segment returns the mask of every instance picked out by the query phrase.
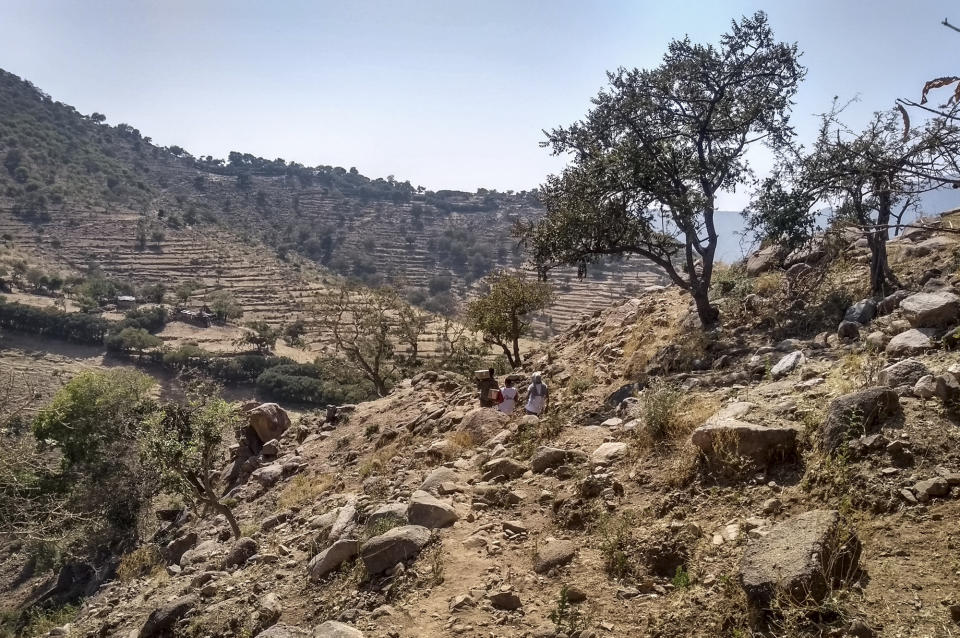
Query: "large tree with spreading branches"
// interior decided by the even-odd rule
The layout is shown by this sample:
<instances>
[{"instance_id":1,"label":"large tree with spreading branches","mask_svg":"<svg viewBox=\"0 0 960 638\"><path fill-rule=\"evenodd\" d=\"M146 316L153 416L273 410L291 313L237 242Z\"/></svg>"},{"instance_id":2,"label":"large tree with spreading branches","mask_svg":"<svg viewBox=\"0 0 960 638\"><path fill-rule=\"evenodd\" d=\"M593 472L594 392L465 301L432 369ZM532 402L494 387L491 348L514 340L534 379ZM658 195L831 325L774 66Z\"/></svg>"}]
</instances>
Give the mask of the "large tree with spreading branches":
<instances>
[{"instance_id":1,"label":"large tree with spreading branches","mask_svg":"<svg viewBox=\"0 0 960 638\"><path fill-rule=\"evenodd\" d=\"M756 143L777 147L787 144L795 134L789 123L792 99L805 73L796 45L776 41L765 14L760 12L733 22L718 44L695 44L688 38L671 42L661 65L649 70L623 69L608 74L610 86L599 93L585 119L568 127L550 130L545 143L557 155L571 156L571 163L560 175L550 176L540 190L548 213L539 222L518 228L542 275L557 265L576 264L583 274L587 264L614 254L639 255L659 265L672 281L691 294L703 325L715 323L719 314L708 298L718 237L714 219L719 193L732 191L752 175L746 153Z\"/></svg>"}]
</instances>

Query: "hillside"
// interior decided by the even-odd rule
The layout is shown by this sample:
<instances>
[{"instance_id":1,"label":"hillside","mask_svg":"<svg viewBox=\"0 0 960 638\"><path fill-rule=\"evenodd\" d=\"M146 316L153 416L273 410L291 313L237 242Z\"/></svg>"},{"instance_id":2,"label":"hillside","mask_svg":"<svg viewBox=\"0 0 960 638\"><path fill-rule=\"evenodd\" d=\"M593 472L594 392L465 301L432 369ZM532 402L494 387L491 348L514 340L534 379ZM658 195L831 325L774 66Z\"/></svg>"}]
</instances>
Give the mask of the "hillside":
<instances>
[{"instance_id":1,"label":"hillside","mask_svg":"<svg viewBox=\"0 0 960 638\"><path fill-rule=\"evenodd\" d=\"M230 234L243 243L254 239L282 260L298 254L337 274L372 285L390 283L403 289L411 301L433 311L449 313L469 294L470 284L496 268L523 266L522 255L510 233L515 221L541 215L535 192L507 193L481 189L476 193L429 190L393 179L370 179L351 169L328 166L308 167L281 159L267 160L235 151L225 160L193 156L181 147L159 148L130 124L107 125L102 114L83 115L13 75L0 70L0 208L3 224L16 242L46 251L50 244L34 241L38 233L58 242L73 260L104 259L100 266L110 273L136 273L136 260L121 254L157 235L171 235L171 250L183 236ZM535 325L544 334L567 327L582 316L658 281L658 277L643 262L612 263L596 268L588 280L578 281L573 270L557 273L558 301ZM171 252L167 259L153 259L143 277L176 276L215 254L205 247L185 248L183 254ZM250 276L248 281L270 282L270 276Z\"/></svg>"},{"instance_id":2,"label":"hillside","mask_svg":"<svg viewBox=\"0 0 960 638\"><path fill-rule=\"evenodd\" d=\"M854 242L832 258L807 264L819 285L804 288L773 264L752 278L736 268L719 274L714 298L723 311L723 324L709 333L692 326L689 300L674 287L646 293L577 323L529 357L516 380L525 391L531 371L542 370L552 393L550 413L540 419L476 408L473 384L455 374L426 372L400 383L389 396L353 407L339 424L325 423L322 415L299 414L273 450L253 456L253 469L229 490L245 538L233 541L223 517L190 515L142 522L142 548L127 555L122 576L108 581L75 611L36 619L34 628L52 635L325 637L490 636L955 636L960 615L957 517L960 513L960 433L956 409L960 391L955 344L960 315L957 235L918 230L890 242L891 263L906 287L882 301L864 301L866 248ZM3 555L5 574L28 559L26 549L14 546Z\"/></svg>"}]
</instances>

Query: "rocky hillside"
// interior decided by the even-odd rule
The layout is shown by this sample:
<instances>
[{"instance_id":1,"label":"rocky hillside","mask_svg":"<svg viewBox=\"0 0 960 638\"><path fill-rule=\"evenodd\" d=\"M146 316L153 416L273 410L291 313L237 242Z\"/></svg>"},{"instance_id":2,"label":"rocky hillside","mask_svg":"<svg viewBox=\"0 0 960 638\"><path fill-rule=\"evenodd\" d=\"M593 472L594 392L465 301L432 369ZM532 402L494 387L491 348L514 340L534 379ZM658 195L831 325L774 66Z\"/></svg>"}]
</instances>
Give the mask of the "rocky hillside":
<instances>
[{"instance_id":1,"label":"rocky hillside","mask_svg":"<svg viewBox=\"0 0 960 638\"><path fill-rule=\"evenodd\" d=\"M427 372L405 381L384 398L344 409L344 419L330 424L321 415L301 414L277 440L233 446L222 476L245 538L233 541L225 520L193 511L161 512L165 520L144 522L142 548L124 558L122 576L109 580L48 635L93 636L510 636L951 636L960 631L960 531L955 523L960 512L960 365L955 348L960 316L959 244L953 233L919 231L890 243L891 261L905 288L884 299L865 298L865 249L856 242L830 257L785 270L776 261L719 275L715 299L723 311L723 324L707 334L695 326L687 298L674 288L651 291L576 323L527 359L517 379L523 391L533 370L542 370L551 391L551 410L540 419L476 408L473 384L453 374ZM10 545L2 558L8 566L26 558Z\"/></svg>"},{"instance_id":2,"label":"rocky hillside","mask_svg":"<svg viewBox=\"0 0 960 638\"><path fill-rule=\"evenodd\" d=\"M153 244L153 236L179 237L182 229L204 238L227 234L284 259L298 254L336 273L373 285L389 283L403 288L412 301L434 311L449 313L467 296L474 281L497 268L522 266L523 257L510 233L515 221L541 215L535 192L505 193L482 189L475 193L432 191L390 178L370 179L351 169L329 166L308 167L281 159L267 160L235 151L227 160L193 156L179 146L160 148L130 124L107 125L102 114L82 115L13 75L0 70L0 209L5 227L17 221L30 228L9 233L16 239L46 249L53 238L84 259L103 258L101 247L127 254L136 245ZM578 281L574 271L560 272L558 305L537 321L537 328L545 333L564 328L582 315L633 294L658 279L645 264L618 262L597 268L588 281ZM155 259L147 276L178 276L178 268L191 268L216 259L217 251L203 246L185 262ZM101 267L122 272L137 267L129 257L107 255ZM261 275L254 271L247 279L254 281Z\"/></svg>"}]
</instances>

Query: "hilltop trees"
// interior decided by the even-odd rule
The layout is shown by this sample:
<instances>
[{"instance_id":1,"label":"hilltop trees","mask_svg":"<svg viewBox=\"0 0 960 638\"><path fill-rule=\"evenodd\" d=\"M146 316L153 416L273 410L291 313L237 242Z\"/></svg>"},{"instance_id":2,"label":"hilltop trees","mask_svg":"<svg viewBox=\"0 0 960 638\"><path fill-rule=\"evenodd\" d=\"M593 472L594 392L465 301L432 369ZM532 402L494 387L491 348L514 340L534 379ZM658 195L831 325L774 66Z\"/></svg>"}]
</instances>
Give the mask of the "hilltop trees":
<instances>
[{"instance_id":1,"label":"hilltop trees","mask_svg":"<svg viewBox=\"0 0 960 638\"><path fill-rule=\"evenodd\" d=\"M470 327L483 335L484 342L501 348L511 367L516 368L521 364L519 341L529 330L528 314L544 309L552 303L553 297L550 286L544 282L532 281L522 273L511 273L500 271L485 278L481 287L482 293L478 298L468 304L466 314Z\"/></svg>"},{"instance_id":2,"label":"hilltop trees","mask_svg":"<svg viewBox=\"0 0 960 638\"><path fill-rule=\"evenodd\" d=\"M639 254L661 267L675 284L691 293L702 324L715 323L719 313L708 298L717 240L714 216L718 192L731 191L751 174L746 151L759 142L775 148L785 145L794 133L788 122L793 97L804 74L796 45L776 42L763 12L735 21L718 46L695 44L687 38L671 42L661 65L653 70L624 69L608 74L610 86L599 93L585 120L549 132L545 144L557 155L571 154L573 163L559 175L550 176L540 190L548 214L538 223L518 229L542 274L561 264L578 264L583 274L587 264L612 254Z\"/></svg>"}]
</instances>

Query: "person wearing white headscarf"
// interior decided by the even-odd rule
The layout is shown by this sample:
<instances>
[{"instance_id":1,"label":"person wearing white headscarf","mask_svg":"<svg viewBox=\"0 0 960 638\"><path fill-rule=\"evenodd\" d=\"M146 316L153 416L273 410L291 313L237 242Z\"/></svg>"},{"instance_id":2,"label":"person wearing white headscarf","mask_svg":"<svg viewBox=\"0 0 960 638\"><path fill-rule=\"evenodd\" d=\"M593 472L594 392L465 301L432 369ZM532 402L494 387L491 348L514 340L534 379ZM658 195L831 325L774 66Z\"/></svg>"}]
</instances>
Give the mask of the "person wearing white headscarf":
<instances>
[{"instance_id":1,"label":"person wearing white headscarf","mask_svg":"<svg viewBox=\"0 0 960 638\"><path fill-rule=\"evenodd\" d=\"M539 416L547 412L549 401L549 391L547 386L542 380L542 376L540 372L535 372L532 378L532 382L528 388L527 397L525 408L526 413Z\"/></svg>"}]
</instances>

